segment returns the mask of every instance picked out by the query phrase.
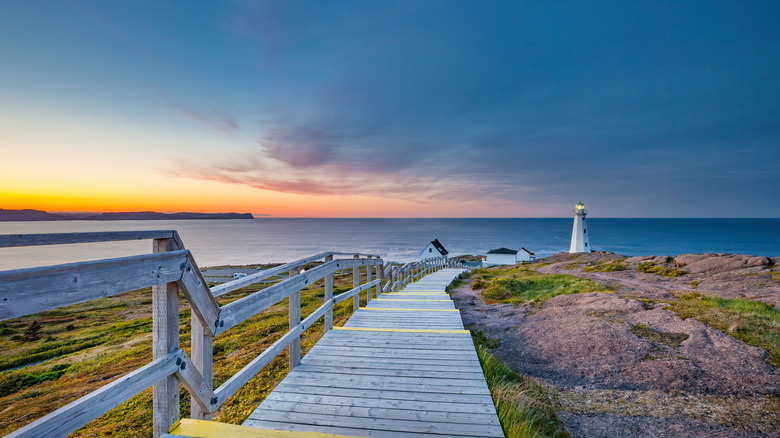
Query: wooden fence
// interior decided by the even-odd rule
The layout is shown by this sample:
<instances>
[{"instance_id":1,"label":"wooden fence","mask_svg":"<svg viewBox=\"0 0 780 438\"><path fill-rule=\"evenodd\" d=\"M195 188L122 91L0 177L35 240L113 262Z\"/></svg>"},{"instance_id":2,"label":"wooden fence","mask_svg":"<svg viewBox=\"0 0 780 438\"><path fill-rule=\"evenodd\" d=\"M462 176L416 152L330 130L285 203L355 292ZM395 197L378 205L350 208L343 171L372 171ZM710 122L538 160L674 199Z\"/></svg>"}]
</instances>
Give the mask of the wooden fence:
<instances>
[{"instance_id":1,"label":"wooden fence","mask_svg":"<svg viewBox=\"0 0 780 438\"><path fill-rule=\"evenodd\" d=\"M0 248L12 247L152 239L153 254L0 272L0 321L32 314L152 286L153 310L153 361L142 367L12 433L7 437L63 437L75 431L151 386L153 390L153 433L155 437L167 432L179 417L179 385L183 384L191 395L191 419L206 419L287 347L291 369L300 364L300 335L320 318L324 318L325 331L332 329L332 306L353 297L353 311L359 309L360 293L365 291L369 302L379 292L396 291L426 274L450 266L461 266L442 258L432 258L402 265L386 263L376 255L353 253L324 252L209 288L190 251L185 248L176 230L156 231L14 235L0 235ZM219 387L213 390L213 338L289 297L289 331ZM301 321L300 290L324 278L324 304ZM179 347L179 290L191 305L191 358ZM287 279L224 306L218 306L217 297L286 272ZM333 275L337 270L353 269L353 289L333 297ZM319 260L323 263L304 271L303 266ZM360 271L365 266L365 284L360 284ZM352 256L339 259L335 256Z\"/></svg>"}]
</instances>

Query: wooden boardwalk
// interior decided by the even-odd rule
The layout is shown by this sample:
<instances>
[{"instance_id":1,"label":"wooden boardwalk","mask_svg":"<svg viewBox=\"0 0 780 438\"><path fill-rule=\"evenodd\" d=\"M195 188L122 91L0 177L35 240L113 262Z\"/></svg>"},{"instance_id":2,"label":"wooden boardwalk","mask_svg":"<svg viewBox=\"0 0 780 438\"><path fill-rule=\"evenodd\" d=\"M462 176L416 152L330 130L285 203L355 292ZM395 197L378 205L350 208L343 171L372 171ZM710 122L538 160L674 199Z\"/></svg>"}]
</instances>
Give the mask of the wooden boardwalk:
<instances>
[{"instance_id":1,"label":"wooden boardwalk","mask_svg":"<svg viewBox=\"0 0 780 438\"><path fill-rule=\"evenodd\" d=\"M399 292L383 294L356 312L343 327L328 331L291 372L248 418L244 425L256 428L303 432L307 431L361 437L504 437L469 332L464 329L459 313L444 289L462 270L444 269L428 275Z\"/></svg>"}]
</instances>

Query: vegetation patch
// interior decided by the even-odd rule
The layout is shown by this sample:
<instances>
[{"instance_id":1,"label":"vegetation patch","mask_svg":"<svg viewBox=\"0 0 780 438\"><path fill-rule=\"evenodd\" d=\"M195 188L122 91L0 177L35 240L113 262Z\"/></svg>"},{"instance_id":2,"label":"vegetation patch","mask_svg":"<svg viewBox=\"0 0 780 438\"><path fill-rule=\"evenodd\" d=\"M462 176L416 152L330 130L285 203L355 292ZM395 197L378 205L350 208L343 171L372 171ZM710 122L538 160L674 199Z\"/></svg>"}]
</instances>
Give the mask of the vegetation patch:
<instances>
[{"instance_id":1,"label":"vegetation patch","mask_svg":"<svg viewBox=\"0 0 780 438\"><path fill-rule=\"evenodd\" d=\"M780 366L780 310L770 304L746 299L729 299L692 293L676 294L677 300L669 302L670 309L683 319L692 317L715 328L728 333L732 336L750 345L762 348L769 352L767 362L775 366Z\"/></svg>"},{"instance_id":2,"label":"vegetation patch","mask_svg":"<svg viewBox=\"0 0 780 438\"><path fill-rule=\"evenodd\" d=\"M607 292L612 291L609 287L591 280L582 278L567 274L543 274L527 268L522 267L501 271L495 271L494 277L490 279L482 295L490 304L499 302L520 304L528 302L542 303L557 295L593 292Z\"/></svg>"},{"instance_id":3,"label":"vegetation patch","mask_svg":"<svg viewBox=\"0 0 780 438\"><path fill-rule=\"evenodd\" d=\"M691 284L692 288L696 288L701 284L702 280L694 280L696 281L692 281Z\"/></svg>"},{"instance_id":4,"label":"vegetation patch","mask_svg":"<svg viewBox=\"0 0 780 438\"><path fill-rule=\"evenodd\" d=\"M652 262L642 262L638 264L637 269L638 271L646 273L653 273L655 274L673 278L688 274L688 272L677 268L669 268L661 265L657 265Z\"/></svg>"},{"instance_id":5,"label":"vegetation patch","mask_svg":"<svg viewBox=\"0 0 780 438\"><path fill-rule=\"evenodd\" d=\"M520 438L543 437L560 438L569 437L555 413L556 409L542 386L531 380L514 372L504 363L493 356L489 351L489 347L481 339L487 339L484 335L480 336L476 334L482 332L472 332L473 339L476 347L478 356L506 438Z\"/></svg>"},{"instance_id":6,"label":"vegetation patch","mask_svg":"<svg viewBox=\"0 0 780 438\"><path fill-rule=\"evenodd\" d=\"M688 339L689 335L685 333L678 333L658 331L646 325L640 324L634 324L630 330L635 335L647 339L652 342L665 345L672 347L679 347L684 340Z\"/></svg>"},{"instance_id":7,"label":"vegetation patch","mask_svg":"<svg viewBox=\"0 0 780 438\"><path fill-rule=\"evenodd\" d=\"M621 260L611 262L607 263L599 262L590 264L584 268L584 272L608 272L623 271L628 269L628 266Z\"/></svg>"}]
</instances>

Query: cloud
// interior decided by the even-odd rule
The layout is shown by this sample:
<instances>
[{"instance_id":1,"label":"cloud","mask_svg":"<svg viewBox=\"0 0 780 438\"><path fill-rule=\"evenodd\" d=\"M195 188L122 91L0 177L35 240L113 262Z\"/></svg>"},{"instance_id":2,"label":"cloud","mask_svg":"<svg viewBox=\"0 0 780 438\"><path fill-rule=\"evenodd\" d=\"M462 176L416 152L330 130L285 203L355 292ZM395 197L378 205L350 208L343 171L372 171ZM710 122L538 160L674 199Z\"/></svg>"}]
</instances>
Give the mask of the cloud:
<instances>
[{"instance_id":1,"label":"cloud","mask_svg":"<svg viewBox=\"0 0 780 438\"><path fill-rule=\"evenodd\" d=\"M167 97L166 101L169 106L180 113L197 122L203 129L215 131L227 136L232 137L240 128L231 114L225 111L218 112L214 112L213 115L207 116L193 110L177 101Z\"/></svg>"}]
</instances>

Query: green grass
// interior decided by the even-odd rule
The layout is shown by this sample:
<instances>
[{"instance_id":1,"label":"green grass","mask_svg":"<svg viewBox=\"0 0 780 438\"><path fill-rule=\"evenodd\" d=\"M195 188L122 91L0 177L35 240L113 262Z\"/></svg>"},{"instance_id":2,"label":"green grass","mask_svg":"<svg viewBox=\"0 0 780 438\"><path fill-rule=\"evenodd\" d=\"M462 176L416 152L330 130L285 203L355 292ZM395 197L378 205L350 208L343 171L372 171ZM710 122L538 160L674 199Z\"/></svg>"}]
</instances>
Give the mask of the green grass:
<instances>
[{"instance_id":1,"label":"green grass","mask_svg":"<svg viewBox=\"0 0 780 438\"><path fill-rule=\"evenodd\" d=\"M594 281L567 274L543 274L527 268L513 268L496 270L482 276L493 278L485 279L487 283L482 295L489 304L499 302L520 304L528 302L542 303L557 295L566 295L590 292L610 292L610 288Z\"/></svg>"},{"instance_id":2,"label":"green grass","mask_svg":"<svg viewBox=\"0 0 780 438\"><path fill-rule=\"evenodd\" d=\"M501 425L507 438L536 438L540 437L563 438L569 436L555 414L555 408L541 385L514 372L504 363L497 359L489 352L489 348L483 342L484 335L479 336L480 332L472 332L479 359L488 384Z\"/></svg>"},{"instance_id":3,"label":"green grass","mask_svg":"<svg viewBox=\"0 0 780 438\"><path fill-rule=\"evenodd\" d=\"M669 268L656 264L652 262L643 262L638 264L637 269L638 271L648 273L652 273L672 278L682 276L688 274L688 272L680 269L674 268Z\"/></svg>"},{"instance_id":4,"label":"green grass","mask_svg":"<svg viewBox=\"0 0 780 438\"><path fill-rule=\"evenodd\" d=\"M750 345L762 348L768 351L769 355L767 360L770 364L780 367L780 310L773 306L762 302L743 299L728 299L703 295L694 293L677 294L678 301L669 301L672 310L682 318L692 317L711 326L723 331L740 340Z\"/></svg>"},{"instance_id":5,"label":"green grass","mask_svg":"<svg viewBox=\"0 0 780 438\"><path fill-rule=\"evenodd\" d=\"M608 263L599 262L592 264L590 264L584 268L584 272L608 272L623 271L628 269L628 267L622 260L619 260Z\"/></svg>"}]
</instances>

